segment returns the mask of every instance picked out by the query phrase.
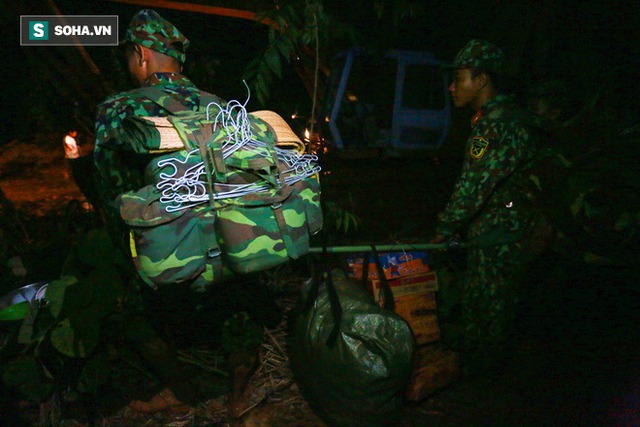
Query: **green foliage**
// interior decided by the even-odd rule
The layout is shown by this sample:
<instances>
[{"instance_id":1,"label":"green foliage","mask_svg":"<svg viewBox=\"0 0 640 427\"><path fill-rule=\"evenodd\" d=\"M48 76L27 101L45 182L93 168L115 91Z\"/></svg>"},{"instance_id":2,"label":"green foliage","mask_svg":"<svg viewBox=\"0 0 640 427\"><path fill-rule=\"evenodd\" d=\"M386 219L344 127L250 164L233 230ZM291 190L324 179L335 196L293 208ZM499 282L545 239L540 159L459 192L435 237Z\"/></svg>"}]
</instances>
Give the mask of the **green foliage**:
<instances>
[{"instance_id":1,"label":"green foliage","mask_svg":"<svg viewBox=\"0 0 640 427\"><path fill-rule=\"evenodd\" d=\"M26 301L10 306L0 311L0 321L10 321L24 319L29 311L29 303Z\"/></svg>"},{"instance_id":2,"label":"green foliage","mask_svg":"<svg viewBox=\"0 0 640 427\"><path fill-rule=\"evenodd\" d=\"M263 329L244 311L235 314L230 318L225 321L222 336L222 348L229 353L238 353L250 351L260 345L263 337Z\"/></svg>"},{"instance_id":3,"label":"green foliage","mask_svg":"<svg viewBox=\"0 0 640 427\"><path fill-rule=\"evenodd\" d=\"M269 88L273 81L274 75L279 78L281 76L282 62L283 59L289 62L289 59L295 51L290 39L285 36L281 35L279 36L270 37L270 43L257 58L250 63L245 71L245 78L249 83L253 92L260 103L265 104L269 97L270 90ZM270 34L275 31L271 28Z\"/></svg>"},{"instance_id":4,"label":"green foliage","mask_svg":"<svg viewBox=\"0 0 640 427\"><path fill-rule=\"evenodd\" d=\"M25 334L23 329L22 339L24 342L41 341L48 338L55 350L68 357L88 358L101 341L100 324L104 318L115 312L123 291L122 278L117 266L120 262L119 251L115 250L104 230L93 230L77 245L76 250L72 252L67 262L67 269L73 271L75 275L67 275L53 281L48 285L45 299L47 304L40 308L38 315L42 316L44 312L48 312L50 323L38 323L39 328L35 328L32 335Z\"/></svg>"},{"instance_id":5,"label":"green foliage","mask_svg":"<svg viewBox=\"0 0 640 427\"><path fill-rule=\"evenodd\" d=\"M545 213L551 220L557 232L554 249L568 257L592 264L612 264L632 265L640 254L639 237L640 231L640 169L637 137L626 140L609 141L603 138L599 147L585 147L586 154L573 153L573 158L567 163L567 156L560 152L546 159L547 165L546 174L540 174L540 182L543 189L543 204Z\"/></svg>"},{"instance_id":6,"label":"green foliage","mask_svg":"<svg viewBox=\"0 0 640 427\"><path fill-rule=\"evenodd\" d=\"M119 267L125 267L127 262L121 252L114 247L108 234L104 228L89 231L89 233L79 243L75 252L78 262L96 269Z\"/></svg>"},{"instance_id":7,"label":"green foliage","mask_svg":"<svg viewBox=\"0 0 640 427\"><path fill-rule=\"evenodd\" d=\"M53 390L53 382L45 376L41 365L35 358L33 354L24 354L7 362L4 368L2 377L4 384L7 388L17 390L26 398L32 401L39 402L45 401L49 397Z\"/></svg>"},{"instance_id":8,"label":"green foliage","mask_svg":"<svg viewBox=\"0 0 640 427\"><path fill-rule=\"evenodd\" d=\"M407 19L416 19L425 15L427 8L423 1L419 0L375 0L373 3L373 7L376 15L379 20L390 20L396 25L400 22Z\"/></svg>"},{"instance_id":9,"label":"green foliage","mask_svg":"<svg viewBox=\"0 0 640 427\"><path fill-rule=\"evenodd\" d=\"M67 286L73 285L77 283L77 279L72 276L66 276L58 280L54 281L47 287L46 298L49 304L49 309L55 318L59 317L63 307L65 290Z\"/></svg>"},{"instance_id":10,"label":"green foliage","mask_svg":"<svg viewBox=\"0 0 640 427\"><path fill-rule=\"evenodd\" d=\"M312 47L318 49L322 47L326 56L328 46L338 44L342 40L355 41L356 33L353 28L342 23L325 12L322 1L314 0L290 0L280 3L277 9L267 13L262 16L275 22L277 26L269 28L269 43L255 59L245 69L244 77L249 83L250 87L260 103L264 104L268 101L270 94L270 86L276 78L281 78L283 74L282 69L294 60L302 67L301 59L309 55L308 52L314 51ZM320 58L315 57L316 65Z\"/></svg>"},{"instance_id":11,"label":"green foliage","mask_svg":"<svg viewBox=\"0 0 640 427\"><path fill-rule=\"evenodd\" d=\"M327 201L324 205L325 224L329 229L342 234L347 234L356 230L360 227L362 220L361 218L352 212L346 210L333 201Z\"/></svg>"},{"instance_id":12,"label":"green foliage","mask_svg":"<svg viewBox=\"0 0 640 427\"><path fill-rule=\"evenodd\" d=\"M125 265L119 250L114 247L105 230L100 229L91 231L79 241L68 257L65 268L65 275L49 283L43 301L33 303L14 340L7 340L3 349L13 347L15 351L2 351L1 362L7 366L2 376L5 386L18 388L28 399L40 401L44 400L52 393L54 383L65 384L80 392L95 392L108 376L107 354L98 351L103 348L104 337L101 329L108 319L117 315L124 295Z\"/></svg>"},{"instance_id":13,"label":"green foliage","mask_svg":"<svg viewBox=\"0 0 640 427\"><path fill-rule=\"evenodd\" d=\"M99 330L95 322L87 316L85 318L86 323L74 322L73 327L70 319L65 319L57 323L51 332L50 338L54 348L64 355L70 357L75 357L86 358L96 347L99 337Z\"/></svg>"}]
</instances>

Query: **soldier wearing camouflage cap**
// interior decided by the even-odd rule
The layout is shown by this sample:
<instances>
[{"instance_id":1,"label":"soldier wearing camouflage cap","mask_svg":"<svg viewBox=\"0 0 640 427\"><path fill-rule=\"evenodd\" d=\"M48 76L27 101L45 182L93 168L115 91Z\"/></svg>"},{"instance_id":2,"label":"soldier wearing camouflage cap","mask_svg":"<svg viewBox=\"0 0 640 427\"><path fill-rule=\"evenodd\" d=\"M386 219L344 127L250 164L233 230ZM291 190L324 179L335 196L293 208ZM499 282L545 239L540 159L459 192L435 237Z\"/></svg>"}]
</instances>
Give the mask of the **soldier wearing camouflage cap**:
<instances>
[{"instance_id":1,"label":"soldier wearing camouflage cap","mask_svg":"<svg viewBox=\"0 0 640 427\"><path fill-rule=\"evenodd\" d=\"M486 41L480 40L471 40L458 52L453 63L446 65L442 68L453 70L454 81L449 88L455 107L471 106L476 112L489 99L496 95L496 80L504 73L505 59L503 52L496 46Z\"/></svg>"},{"instance_id":2,"label":"soldier wearing camouflage cap","mask_svg":"<svg viewBox=\"0 0 640 427\"><path fill-rule=\"evenodd\" d=\"M536 154L536 149L514 97L504 92L497 82L505 67L504 53L488 41L472 40L459 51L452 63L444 67L453 71L453 81L449 88L453 105L472 109L471 133L467 141L462 169L452 195L443 211L439 213L433 243L461 237L468 241L468 274L463 283L462 310L460 325L461 336L458 346L470 372L487 373L501 366L513 324L518 297L518 290L528 258L527 233L533 222L532 211L528 194L521 190L527 187L523 171Z\"/></svg>"},{"instance_id":3,"label":"soldier wearing camouflage cap","mask_svg":"<svg viewBox=\"0 0 640 427\"><path fill-rule=\"evenodd\" d=\"M130 74L140 87L110 96L98 105L95 129L95 147L94 152L101 203L108 229L128 258L132 258L129 242L129 230L120 217L116 199L122 194L146 187L145 170L155 154L151 155L130 144L125 136L123 122L131 117L168 117L170 112L147 96L147 88L152 87L165 93L170 99L188 110L198 110L200 106L213 102L223 106L226 102L218 97L199 90L182 72L189 41L176 27L153 10L146 9L134 14L123 41L124 53ZM134 409L149 411L161 410L173 406L180 406L182 402L193 402L197 397L194 392L195 388L178 364L174 354L168 353L168 347L144 318L137 317L127 322L143 332L130 334L134 345L162 377L168 387L148 402L135 402ZM244 387L248 381L249 369L257 364L257 350L249 347L246 352L239 350L229 357L232 381ZM195 300L198 296L184 296L195 286L191 283L176 283L175 288L169 287L156 293L157 302L173 314L176 310L170 299L191 298ZM246 398L243 390L236 391L229 403L230 408L237 408L238 413L243 409L241 400ZM245 306L256 299L244 298ZM132 277L139 278L132 265ZM145 283L139 283L138 289L145 287ZM178 317L184 317L184 313L174 313Z\"/></svg>"},{"instance_id":4,"label":"soldier wearing camouflage cap","mask_svg":"<svg viewBox=\"0 0 640 427\"><path fill-rule=\"evenodd\" d=\"M124 192L141 188L144 184L144 162L137 162L132 159L137 148L127 146L122 140L121 135L124 120L133 116L166 116L170 113L144 95L144 88L149 87L157 88L171 95L187 109L197 109L200 103L201 91L181 72L189 41L176 27L153 10L145 9L136 13L131 20L122 43L127 66L131 76L140 88L112 95L98 105L95 132L95 146L94 153L103 201L103 209L113 234L120 235L127 234L115 204L116 197Z\"/></svg>"},{"instance_id":5,"label":"soldier wearing camouflage cap","mask_svg":"<svg viewBox=\"0 0 640 427\"><path fill-rule=\"evenodd\" d=\"M179 60L180 64L184 64L186 57L186 51L190 42L177 28L154 11L149 9L145 9L137 13L132 19L127 30L123 41L134 43Z\"/></svg>"},{"instance_id":6,"label":"soldier wearing camouflage cap","mask_svg":"<svg viewBox=\"0 0 640 427\"><path fill-rule=\"evenodd\" d=\"M491 43L486 41L474 39L467 43L458 53L455 58L453 63L444 66L447 68L459 69L466 68L481 68L490 72L500 74L504 72L504 66L505 58L503 52L498 47Z\"/></svg>"}]
</instances>

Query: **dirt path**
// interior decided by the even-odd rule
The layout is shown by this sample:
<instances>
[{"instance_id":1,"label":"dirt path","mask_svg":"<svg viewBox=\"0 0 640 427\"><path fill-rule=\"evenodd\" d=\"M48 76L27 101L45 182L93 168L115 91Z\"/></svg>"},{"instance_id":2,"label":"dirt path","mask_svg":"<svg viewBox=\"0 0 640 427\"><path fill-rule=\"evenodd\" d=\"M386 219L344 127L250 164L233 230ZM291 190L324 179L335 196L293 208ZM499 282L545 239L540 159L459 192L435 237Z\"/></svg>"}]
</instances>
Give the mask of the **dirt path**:
<instances>
[{"instance_id":1,"label":"dirt path","mask_svg":"<svg viewBox=\"0 0 640 427\"><path fill-rule=\"evenodd\" d=\"M56 135L43 136L33 142L11 141L0 148L0 186L7 196L15 205L18 210L36 216L42 216L64 209L71 200L84 198L73 180L65 162L62 144L54 143Z\"/></svg>"}]
</instances>

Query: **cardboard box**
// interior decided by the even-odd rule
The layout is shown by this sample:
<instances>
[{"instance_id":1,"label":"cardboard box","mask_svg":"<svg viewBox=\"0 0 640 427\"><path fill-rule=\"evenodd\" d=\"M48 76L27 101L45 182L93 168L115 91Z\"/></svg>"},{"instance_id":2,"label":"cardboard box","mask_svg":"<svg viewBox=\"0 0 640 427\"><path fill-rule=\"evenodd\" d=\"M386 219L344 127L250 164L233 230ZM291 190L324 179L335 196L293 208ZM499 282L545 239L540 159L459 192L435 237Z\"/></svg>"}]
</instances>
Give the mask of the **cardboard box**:
<instances>
[{"instance_id":1,"label":"cardboard box","mask_svg":"<svg viewBox=\"0 0 640 427\"><path fill-rule=\"evenodd\" d=\"M434 292L438 290L437 272L430 272L428 273L419 274L393 279L387 279L395 300L395 298L418 294L422 294L430 292ZM379 279L375 278L370 281L370 292L376 301L381 301L384 299L381 291L381 283Z\"/></svg>"},{"instance_id":2,"label":"cardboard box","mask_svg":"<svg viewBox=\"0 0 640 427\"><path fill-rule=\"evenodd\" d=\"M418 274L430 272L429 257L426 252L384 252L377 255L387 278L390 279ZM364 255L350 257L347 259L350 277L357 279L361 279L363 270ZM369 255L368 279L374 279L378 277L376 266L371 254Z\"/></svg>"},{"instance_id":3,"label":"cardboard box","mask_svg":"<svg viewBox=\"0 0 640 427\"><path fill-rule=\"evenodd\" d=\"M436 300L434 291L418 294L410 295L394 298L395 304L395 312L405 319L411 328L415 338L416 344L420 345L435 342L440 340L440 331L436 311Z\"/></svg>"},{"instance_id":4,"label":"cardboard box","mask_svg":"<svg viewBox=\"0 0 640 427\"><path fill-rule=\"evenodd\" d=\"M449 350L443 350L438 344L418 347L415 354L414 363L414 368L410 382L405 392L405 396L408 401L418 401L422 400L430 395L435 391L449 385L459 378L461 373L458 354Z\"/></svg>"}]
</instances>

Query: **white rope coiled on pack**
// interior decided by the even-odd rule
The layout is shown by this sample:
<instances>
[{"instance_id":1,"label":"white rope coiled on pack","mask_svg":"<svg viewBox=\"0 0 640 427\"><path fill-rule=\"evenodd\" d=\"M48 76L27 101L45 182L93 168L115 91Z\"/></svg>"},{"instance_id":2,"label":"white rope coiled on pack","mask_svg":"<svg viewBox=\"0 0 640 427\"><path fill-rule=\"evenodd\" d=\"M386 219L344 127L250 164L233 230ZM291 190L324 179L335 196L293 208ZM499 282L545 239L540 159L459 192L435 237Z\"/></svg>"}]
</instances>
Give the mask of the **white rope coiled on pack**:
<instances>
[{"instance_id":1,"label":"white rope coiled on pack","mask_svg":"<svg viewBox=\"0 0 640 427\"><path fill-rule=\"evenodd\" d=\"M197 149L187 153L184 159L170 158L158 161L157 166L161 168L169 167L169 171L162 172L157 176L161 179L155 186L161 193L160 202L167 205L165 211L172 212L187 209L210 201L210 196L207 190L206 170L203 160L186 169L182 175L178 175L191 156L200 155ZM224 107L216 103L209 103L206 109L207 121L212 119L208 109L213 105L220 109L213 118L214 128L224 128L228 137L222 145L222 156L224 160L240 149L251 150L265 157L271 158L267 144L254 138L251 129L249 114L246 110L248 99L244 104L234 100L230 101ZM275 147L276 158L286 166L279 174L286 185L292 185L319 172L321 168L316 164L318 157L312 154L302 154L296 151ZM240 197L269 190L273 186L263 179L251 183L241 184L214 183L213 199L218 200Z\"/></svg>"}]
</instances>

